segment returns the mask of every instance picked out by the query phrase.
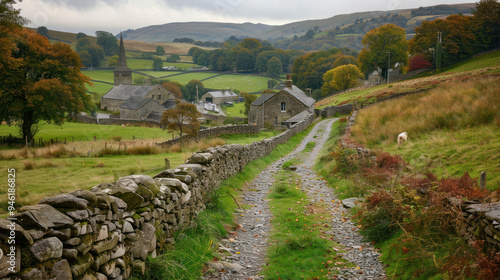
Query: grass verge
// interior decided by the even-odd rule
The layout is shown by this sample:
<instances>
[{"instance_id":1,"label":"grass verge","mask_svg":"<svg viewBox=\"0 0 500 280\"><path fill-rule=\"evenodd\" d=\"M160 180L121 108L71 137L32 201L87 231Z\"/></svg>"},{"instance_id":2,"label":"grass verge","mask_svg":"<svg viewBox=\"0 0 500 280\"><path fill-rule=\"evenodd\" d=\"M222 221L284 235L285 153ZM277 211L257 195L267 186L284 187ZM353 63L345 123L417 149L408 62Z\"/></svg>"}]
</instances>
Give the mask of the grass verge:
<instances>
[{"instance_id":1,"label":"grass verge","mask_svg":"<svg viewBox=\"0 0 500 280\"><path fill-rule=\"evenodd\" d=\"M308 203L307 196L300 188L300 178L292 171L280 171L275 176L275 181L268 196L270 199L269 204L273 218L271 222L273 228L269 238L270 243L266 258L266 266L262 269L266 279L316 279L325 278L336 270L329 270L337 265L349 266L345 261L338 257L333 249L337 243L323 235L326 235L325 229L330 227L329 223L330 213L325 209L325 205Z\"/></svg>"}]
</instances>

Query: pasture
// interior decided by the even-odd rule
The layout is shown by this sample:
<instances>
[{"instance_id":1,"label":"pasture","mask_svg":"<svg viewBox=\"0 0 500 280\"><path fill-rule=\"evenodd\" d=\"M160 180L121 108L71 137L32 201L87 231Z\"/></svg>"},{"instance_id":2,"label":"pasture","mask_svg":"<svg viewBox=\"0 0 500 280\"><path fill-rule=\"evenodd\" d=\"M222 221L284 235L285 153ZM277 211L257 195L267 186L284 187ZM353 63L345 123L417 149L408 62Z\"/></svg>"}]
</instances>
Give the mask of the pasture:
<instances>
[{"instance_id":1,"label":"pasture","mask_svg":"<svg viewBox=\"0 0 500 280\"><path fill-rule=\"evenodd\" d=\"M267 81L271 78L261 76L239 75L221 75L211 79L203 81L206 88L215 88L219 89L224 88L233 88L243 92L259 92L267 88Z\"/></svg>"}]
</instances>

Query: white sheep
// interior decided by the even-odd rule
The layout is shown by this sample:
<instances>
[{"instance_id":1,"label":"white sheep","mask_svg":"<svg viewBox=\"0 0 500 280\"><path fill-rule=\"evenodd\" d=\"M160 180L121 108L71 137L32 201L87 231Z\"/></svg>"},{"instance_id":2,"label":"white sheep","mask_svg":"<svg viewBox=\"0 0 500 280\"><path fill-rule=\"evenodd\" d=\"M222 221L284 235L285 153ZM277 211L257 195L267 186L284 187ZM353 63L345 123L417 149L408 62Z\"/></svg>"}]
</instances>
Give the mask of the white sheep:
<instances>
[{"instance_id":1,"label":"white sheep","mask_svg":"<svg viewBox=\"0 0 500 280\"><path fill-rule=\"evenodd\" d=\"M403 143L404 142L408 140L408 136L407 132L403 132L399 134L397 138L398 146L401 146Z\"/></svg>"}]
</instances>

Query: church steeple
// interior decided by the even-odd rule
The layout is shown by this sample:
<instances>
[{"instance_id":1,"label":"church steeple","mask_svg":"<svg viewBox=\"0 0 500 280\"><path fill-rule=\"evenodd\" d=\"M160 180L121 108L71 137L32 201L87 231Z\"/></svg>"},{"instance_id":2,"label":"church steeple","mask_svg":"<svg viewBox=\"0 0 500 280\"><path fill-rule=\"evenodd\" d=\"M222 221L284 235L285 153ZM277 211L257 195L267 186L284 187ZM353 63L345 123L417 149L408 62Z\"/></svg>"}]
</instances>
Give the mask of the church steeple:
<instances>
[{"instance_id":1,"label":"church steeple","mask_svg":"<svg viewBox=\"0 0 500 280\"><path fill-rule=\"evenodd\" d=\"M118 58L118 64L117 66L114 70L114 85L117 86L121 84L132 84L132 71L129 67L128 69L126 58L124 46L123 39L122 35L120 33L120 42Z\"/></svg>"}]
</instances>

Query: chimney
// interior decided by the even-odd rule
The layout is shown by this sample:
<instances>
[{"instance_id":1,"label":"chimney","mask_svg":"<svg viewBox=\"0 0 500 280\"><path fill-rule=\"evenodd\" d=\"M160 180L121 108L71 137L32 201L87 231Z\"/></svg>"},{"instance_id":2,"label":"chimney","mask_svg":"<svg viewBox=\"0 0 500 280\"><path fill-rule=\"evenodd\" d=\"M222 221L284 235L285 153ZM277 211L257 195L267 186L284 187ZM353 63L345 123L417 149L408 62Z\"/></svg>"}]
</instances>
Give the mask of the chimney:
<instances>
[{"instance_id":1,"label":"chimney","mask_svg":"<svg viewBox=\"0 0 500 280\"><path fill-rule=\"evenodd\" d=\"M290 88L288 89L292 89L293 82L290 74L287 74L287 80L285 82L285 87Z\"/></svg>"},{"instance_id":2,"label":"chimney","mask_svg":"<svg viewBox=\"0 0 500 280\"><path fill-rule=\"evenodd\" d=\"M306 88L306 93L310 98L312 96L312 92L311 88Z\"/></svg>"}]
</instances>

